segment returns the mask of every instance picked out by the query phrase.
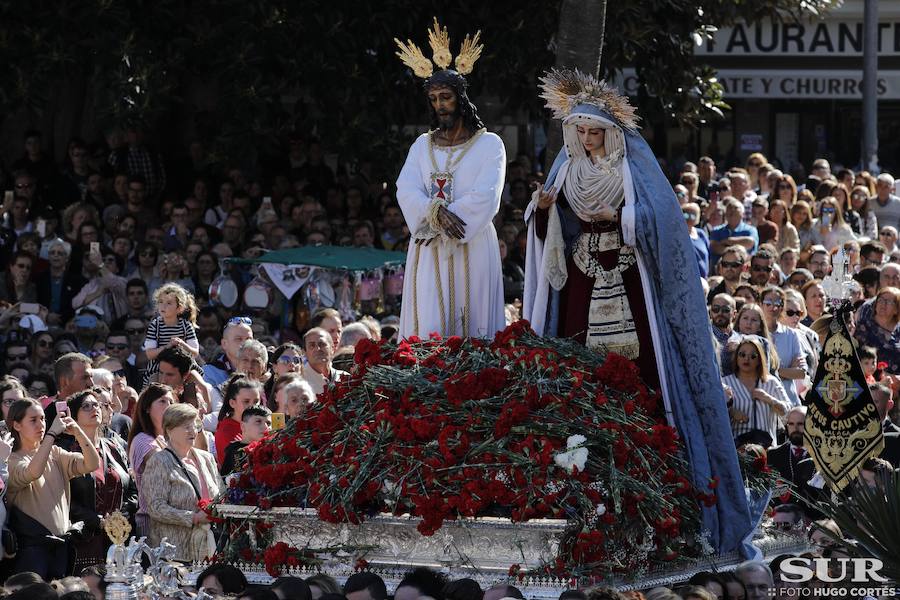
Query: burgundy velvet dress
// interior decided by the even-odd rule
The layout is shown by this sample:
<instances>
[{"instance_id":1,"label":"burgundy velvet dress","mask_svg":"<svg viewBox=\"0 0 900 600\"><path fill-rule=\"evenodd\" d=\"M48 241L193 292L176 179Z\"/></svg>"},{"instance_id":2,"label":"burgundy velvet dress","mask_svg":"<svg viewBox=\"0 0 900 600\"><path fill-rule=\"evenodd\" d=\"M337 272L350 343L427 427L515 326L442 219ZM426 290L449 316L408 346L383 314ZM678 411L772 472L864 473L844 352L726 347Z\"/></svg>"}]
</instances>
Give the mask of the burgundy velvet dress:
<instances>
[{"instance_id":1,"label":"burgundy velvet dress","mask_svg":"<svg viewBox=\"0 0 900 600\"><path fill-rule=\"evenodd\" d=\"M590 304L595 279L583 273L575 263L570 248L566 248L567 281L560 293L559 321L557 335L574 339L582 344L586 342ZM633 360L639 368L644 383L652 389L659 390L659 379L650 326L638 265L634 264L622 271L622 278L640 346L639 357ZM582 233L596 233L617 232L621 246L622 236L618 224L621 220L621 209L618 222L599 221L591 222L583 221L568 210L565 218L574 218L578 220ZM619 257L618 249L592 252L591 256L605 269L616 267ZM537 235L543 241L546 237L548 222L548 209L538 208L536 212ZM563 207L568 207L561 191L556 201Z\"/></svg>"}]
</instances>

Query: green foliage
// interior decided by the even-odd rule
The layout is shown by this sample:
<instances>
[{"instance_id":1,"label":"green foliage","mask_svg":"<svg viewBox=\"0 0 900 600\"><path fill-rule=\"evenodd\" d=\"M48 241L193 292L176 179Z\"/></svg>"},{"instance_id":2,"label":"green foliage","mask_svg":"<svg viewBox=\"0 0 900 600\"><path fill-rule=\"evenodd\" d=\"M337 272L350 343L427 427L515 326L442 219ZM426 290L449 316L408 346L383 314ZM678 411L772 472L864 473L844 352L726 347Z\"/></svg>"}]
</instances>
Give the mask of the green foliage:
<instances>
[{"instance_id":1,"label":"green foliage","mask_svg":"<svg viewBox=\"0 0 900 600\"><path fill-rule=\"evenodd\" d=\"M538 2L482 2L478 0L362 3L354 0L216 0L204 3L175 0L36 0L24 4L16 0L0 0L0 58L8 68L0 69L0 112L7 115L23 107L37 114L51 103L63 82L85 91L87 111L105 126L136 119L171 130L173 123L186 125L221 157L239 161L270 137L297 127L328 138L328 147L345 155L395 165L404 149L404 124L425 121L426 109L419 82L395 60L393 37L410 38L427 47L425 30L434 14L449 27L454 52L465 33L481 28L486 49L470 80L473 95L499 97L501 106L481 108L502 114L523 109L533 116L541 114L536 92L537 75L555 62L553 52L561 0ZM723 26L739 18L760 18L777 10L800 11L803 0L704 0L699 4L682 0L644 0L609 4L604 62L607 73L634 64L645 87L641 105L648 118L664 112L688 124L722 107L721 89L693 56L693 35L705 25Z\"/></svg>"},{"instance_id":2,"label":"green foliage","mask_svg":"<svg viewBox=\"0 0 900 600\"><path fill-rule=\"evenodd\" d=\"M877 487L870 488L858 482L854 487L851 497L839 502L821 502L815 505L826 517L834 520L847 540L856 541L847 546L852 554L858 556L872 556L882 560L884 564L879 574L894 581L900 581L900 471L893 470L887 476L880 476L876 479Z\"/></svg>"}]
</instances>

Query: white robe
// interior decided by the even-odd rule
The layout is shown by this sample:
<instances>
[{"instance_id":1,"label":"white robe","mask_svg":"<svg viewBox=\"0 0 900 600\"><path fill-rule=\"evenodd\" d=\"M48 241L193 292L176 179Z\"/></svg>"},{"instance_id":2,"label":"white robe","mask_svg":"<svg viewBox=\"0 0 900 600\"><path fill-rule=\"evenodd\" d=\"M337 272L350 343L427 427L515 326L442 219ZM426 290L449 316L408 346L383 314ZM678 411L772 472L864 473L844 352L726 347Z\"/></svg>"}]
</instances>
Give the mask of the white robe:
<instances>
[{"instance_id":1,"label":"white robe","mask_svg":"<svg viewBox=\"0 0 900 600\"><path fill-rule=\"evenodd\" d=\"M495 134L486 132L480 136L468 150L453 172L452 203L447 208L465 222L465 235L462 241L444 242L440 236L428 246L421 246L416 270L416 243L411 241L408 250L399 333L402 338L417 335L424 338L434 331L446 336L463 334L462 316L466 303L466 275L463 244L468 245L469 261L468 285L469 325L468 336L490 337L505 327L504 300L498 239L492 220L499 209L506 168L506 155L502 140ZM397 181L397 197L410 231L415 233L427 215L432 201L430 194L432 167L428 149L428 134L423 134L413 143ZM449 259L452 254L454 263L454 311L450 316ZM435 146L435 157L439 171L447 167L447 150ZM439 273L435 273L432 247L437 248ZM414 311L414 282L418 296ZM443 299L441 304L438 294L438 280ZM415 327L414 312L418 315L418 331ZM443 319L440 308L442 303L444 308Z\"/></svg>"}]
</instances>

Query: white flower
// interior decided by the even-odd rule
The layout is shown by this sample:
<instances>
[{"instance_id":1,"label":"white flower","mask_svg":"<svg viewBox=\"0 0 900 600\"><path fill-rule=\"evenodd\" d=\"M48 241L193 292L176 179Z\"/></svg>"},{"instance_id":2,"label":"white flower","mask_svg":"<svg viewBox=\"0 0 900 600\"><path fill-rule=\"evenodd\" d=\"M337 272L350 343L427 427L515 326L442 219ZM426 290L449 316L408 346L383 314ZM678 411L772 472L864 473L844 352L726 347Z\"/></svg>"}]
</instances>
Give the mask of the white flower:
<instances>
[{"instance_id":1,"label":"white flower","mask_svg":"<svg viewBox=\"0 0 900 600\"><path fill-rule=\"evenodd\" d=\"M606 512L606 507L604 503L601 503L596 506L596 512L598 516L603 516L607 511Z\"/></svg>"},{"instance_id":2,"label":"white flower","mask_svg":"<svg viewBox=\"0 0 900 600\"><path fill-rule=\"evenodd\" d=\"M556 464L570 473L577 471L584 471L585 466L588 456L588 448L581 446L586 440L585 436L581 435L574 435L567 438L567 451L555 454L554 461Z\"/></svg>"}]
</instances>

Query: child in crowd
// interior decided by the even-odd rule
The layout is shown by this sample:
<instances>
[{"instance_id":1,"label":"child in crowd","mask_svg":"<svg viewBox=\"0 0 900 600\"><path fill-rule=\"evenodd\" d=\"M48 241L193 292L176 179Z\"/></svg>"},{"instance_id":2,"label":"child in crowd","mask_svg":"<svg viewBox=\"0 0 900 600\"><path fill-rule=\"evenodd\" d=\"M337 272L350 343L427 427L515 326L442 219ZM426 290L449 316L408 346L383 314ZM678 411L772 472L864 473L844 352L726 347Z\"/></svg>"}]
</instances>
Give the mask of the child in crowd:
<instances>
[{"instance_id":1,"label":"child in crowd","mask_svg":"<svg viewBox=\"0 0 900 600\"><path fill-rule=\"evenodd\" d=\"M157 358L160 352L166 347L180 346L195 358L199 355L199 344L195 330L198 310L193 297L186 289L175 283L163 284L154 294L153 299L158 314L149 322L143 347L149 360L143 382L144 388L152 380L152 376L158 373L159 365Z\"/></svg>"},{"instance_id":2,"label":"child in crowd","mask_svg":"<svg viewBox=\"0 0 900 600\"><path fill-rule=\"evenodd\" d=\"M225 451L232 442L242 440L243 426L242 418L245 411L260 404L262 387L258 381L247 378L243 373L235 373L223 385L223 402L218 418L218 423L215 434L215 445L218 450L217 462L220 469L222 468L226 455Z\"/></svg>"},{"instance_id":3,"label":"child in crowd","mask_svg":"<svg viewBox=\"0 0 900 600\"><path fill-rule=\"evenodd\" d=\"M243 451L249 444L265 437L271 429L272 423L272 412L264 406L255 405L244 410L241 416L241 439L231 442L224 451L224 457L220 472L222 476L227 478L243 460Z\"/></svg>"},{"instance_id":4,"label":"child in crowd","mask_svg":"<svg viewBox=\"0 0 900 600\"><path fill-rule=\"evenodd\" d=\"M860 346L858 349L858 355L863 372L867 383L871 385L872 384L877 383L876 375L877 365L877 349L871 346Z\"/></svg>"}]
</instances>

